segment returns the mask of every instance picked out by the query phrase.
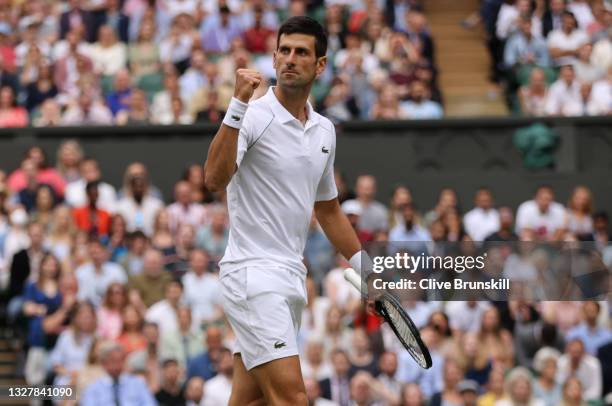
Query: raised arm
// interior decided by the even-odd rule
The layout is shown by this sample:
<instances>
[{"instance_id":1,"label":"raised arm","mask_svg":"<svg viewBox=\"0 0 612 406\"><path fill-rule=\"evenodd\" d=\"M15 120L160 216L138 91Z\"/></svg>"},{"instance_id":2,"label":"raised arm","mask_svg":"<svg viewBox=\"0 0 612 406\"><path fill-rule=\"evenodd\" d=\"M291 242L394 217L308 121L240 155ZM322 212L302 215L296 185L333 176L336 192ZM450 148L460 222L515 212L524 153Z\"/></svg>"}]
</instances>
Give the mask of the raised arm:
<instances>
[{"instance_id":1,"label":"raised arm","mask_svg":"<svg viewBox=\"0 0 612 406\"><path fill-rule=\"evenodd\" d=\"M228 109L225 117L209 148L207 160L204 165L205 186L212 192L224 190L237 168L236 163L239 133L242 122L248 106L248 102L254 91L262 81L262 75L253 69L237 69L236 74L236 81L234 95Z\"/></svg>"}]
</instances>

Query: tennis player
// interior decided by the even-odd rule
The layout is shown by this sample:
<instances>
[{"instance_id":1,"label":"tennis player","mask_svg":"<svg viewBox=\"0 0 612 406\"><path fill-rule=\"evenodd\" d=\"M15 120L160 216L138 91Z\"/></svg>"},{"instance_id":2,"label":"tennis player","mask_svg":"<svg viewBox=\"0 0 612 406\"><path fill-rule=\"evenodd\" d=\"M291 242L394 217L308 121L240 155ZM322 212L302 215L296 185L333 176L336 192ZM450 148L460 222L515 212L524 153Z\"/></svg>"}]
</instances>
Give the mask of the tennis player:
<instances>
[{"instance_id":1,"label":"tennis player","mask_svg":"<svg viewBox=\"0 0 612 406\"><path fill-rule=\"evenodd\" d=\"M317 218L328 238L349 261L354 269L360 270L363 252L356 234L339 206L333 168L336 147L335 130L331 122L314 111L308 99L313 82L326 68L327 39L322 25L307 17L291 17L279 29L273 60L277 82L263 97L249 103L254 91L264 79L258 71L247 69L237 69L235 91L222 124L210 146L205 167L205 185L214 192L226 189L230 218L230 235L227 249L221 263L220 281L224 309L236 336L233 385L229 404L233 406L258 405L308 405L299 362L296 338L300 324L300 318L307 299L305 283L306 271L302 258L313 207Z\"/></svg>"}]
</instances>

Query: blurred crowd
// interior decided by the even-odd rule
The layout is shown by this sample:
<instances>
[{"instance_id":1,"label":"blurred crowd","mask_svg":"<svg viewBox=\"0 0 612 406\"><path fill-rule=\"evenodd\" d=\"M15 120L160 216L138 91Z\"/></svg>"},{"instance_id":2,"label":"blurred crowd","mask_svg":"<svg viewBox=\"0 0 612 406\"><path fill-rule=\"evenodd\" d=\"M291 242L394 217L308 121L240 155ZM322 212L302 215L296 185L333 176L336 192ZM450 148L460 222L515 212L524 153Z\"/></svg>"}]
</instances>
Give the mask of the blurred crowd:
<instances>
[{"instance_id":1,"label":"blurred crowd","mask_svg":"<svg viewBox=\"0 0 612 406\"><path fill-rule=\"evenodd\" d=\"M327 69L315 83L312 93L312 104L335 122L354 119L399 118L440 118L443 114L441 96L436 84L433 41L422 10L416 1L387 2L383 1L295 0L218 0L203 1L185 0L71 0L64 2L49 0L34 0L0 3L0 127L131 124L187 124L195 122L220 122L233 92L235 70L239 68L259 69L267 80L253 97L263 95L276 79L271 56L276 47L276 32L282 21L291 16L310 15L324 25L329 36Z\"/></svg>"},{"instance_id":2,"label":"blurred crowd","mask_svg":"<svg viewBox=\"0 0 612 406\"><path fill-rule=\"evenodd\" d=\"M234 335L224 316L219 295L218 265L228 240L228 219L224 193L211 194L204 188L201 164L189 165L175 185L172 196L163 196L142 162L128 164L122 184L107 183L95 158L86 156L77 141L63 141L53 166L40 146L29 147L19 167L0 170L0 277L4 312L15 351L24 355L19 369L28 384L73 384L82 405L124 403L130 400L140 404L221 406L227 404L232 383ZM612 403L612 336L609 297L596 301L433 301L411 300L403 302L431 352L434 367L423 371L411 358L380 318L366 312L357 291L342 278L347 261L335 252L313 216L303 257L309 271L307 281L308 303L303 313L299 341L303 374L310 405L497 405L602 405ZM492 190L482 188L476 191L474 202L460 202L453 188L442 189L434 208L420 210L415 204L409 186L398 186L387 203L378 201L375 176L364 174L351 183L337 171L336 178L341 206L363 243L391 241L406 242L560 241L590 241L612 267L608 214L595 209L592 190L578 185L565 204L556 201L554 189L544 185L517 208L496 206ZM503 269L505 275L519 272L530 284L540 284L526 257L507 251L516 263Z\"/></svg>"},{"instance_id":3,"label":"blurred crowd","mask_svg":"<svg viewBox=\"0 0 612 406\"><path fill-rule=\"evenodd\" d=\"M492 62L491 80L504 85L509 106L514 113L532 116L584 116L607 115L612 114L612 3L606 0L486 0L481 3L480 13L488 38L488 47Z\"/></svg>"}]
</instances>

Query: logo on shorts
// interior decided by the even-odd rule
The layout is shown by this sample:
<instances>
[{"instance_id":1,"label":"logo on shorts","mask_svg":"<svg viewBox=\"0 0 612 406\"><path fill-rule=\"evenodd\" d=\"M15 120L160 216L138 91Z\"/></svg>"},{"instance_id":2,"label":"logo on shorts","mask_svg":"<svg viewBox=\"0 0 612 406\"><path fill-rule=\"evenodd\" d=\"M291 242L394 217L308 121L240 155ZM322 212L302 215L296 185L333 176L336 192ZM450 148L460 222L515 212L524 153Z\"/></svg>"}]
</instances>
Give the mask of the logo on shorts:
<instances>
[{"instance_id":1,"label":"logo on shorts","mask_svg":"<svg viewBox=\"0 0 612 406\"><path fill-rule=\"evenodd\" d=\"M330 151L323 146L322 148L322 152L326 154L330 153L328 152Z\"/></svg>"},{"instance_id":2,"label":"logo on shorts","mask_svg":"<svg viewBox=\"0 0 612 406\"><path fill-rule=\"evenodd\" d=\"M240 117L236 115L231 115L231 118L235 121L240 121Z\"/></svg>"},{"instance_id":3,"label":"logo on shorts","mask_svg":"<svg viewBox=\"0 0 612 406\"><path fill-rule=\"evenodd\" d=\"M286 346L286 343L281 341L278 341L274 343L274 347L275 349L279 349Z\"/></svg>"}]
</instances>

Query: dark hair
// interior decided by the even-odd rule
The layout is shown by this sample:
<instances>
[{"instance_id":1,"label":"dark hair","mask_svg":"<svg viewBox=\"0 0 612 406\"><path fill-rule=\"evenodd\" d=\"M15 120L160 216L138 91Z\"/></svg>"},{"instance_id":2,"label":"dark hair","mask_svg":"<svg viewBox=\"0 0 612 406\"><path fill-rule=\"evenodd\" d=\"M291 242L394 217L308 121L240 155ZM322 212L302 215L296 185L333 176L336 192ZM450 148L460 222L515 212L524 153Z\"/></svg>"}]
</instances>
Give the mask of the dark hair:
<instances>
[{"instance_id":1,"label":"dark hair","mask_svg":"<svg viewBox=\"0 0 612 406\"><path fill-rule=\"evenodd\" d=\"M578 22L576 17L574 13L568 10L564 10L562 13L562 17L571 17L573 20L575 28L579 27L578 26Z\"/></svg>"},{"instance_id":2,"label":"dark hair","mask_svg":"<svg viewBox=\"0 0 612 406\"><path fill-rule=\"evenodd\" d=\"M327 36L323 27L315 20L306 16L296 16L290 18L284 22L278 30L277 39L277 49L282 34L296 34L296 33L309 35L315 37L315 53L317 58L325 56L327 51Z\"/></svg>"},{"instance_id":3,"label":"dark hair","mask_svg":"<svg viewBox=\"0 0 612 406\"><path fill-rule=\"evenodd\" d=\"M609 217L606 211L598 211L593 215L593 219L596 220L603 220L607 222L609 221Z\"/></svg>"},{"instance_id":4,"label":"dark hair","mask_svg":"<svg viewBox=\"0 0 612 406\"><path fill-rule=\"evenodd\" d=\"M93 180L95 181L91 181L86 184L86 191L88 192L92 190L97 190L100 183L98 180Z\"/></svg>"}]
</instances>

